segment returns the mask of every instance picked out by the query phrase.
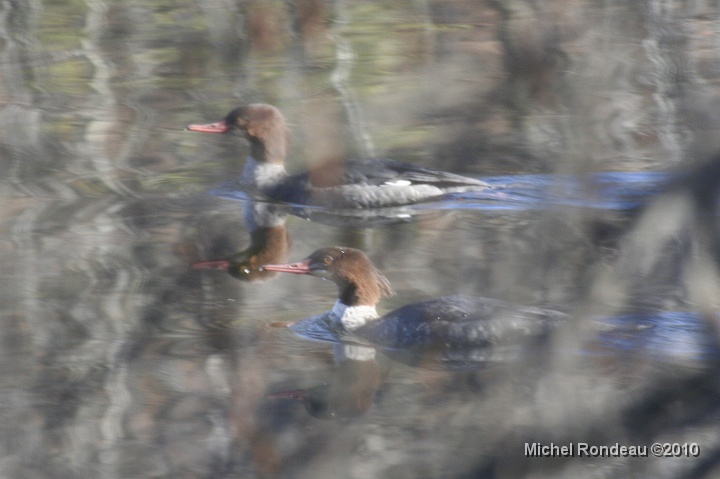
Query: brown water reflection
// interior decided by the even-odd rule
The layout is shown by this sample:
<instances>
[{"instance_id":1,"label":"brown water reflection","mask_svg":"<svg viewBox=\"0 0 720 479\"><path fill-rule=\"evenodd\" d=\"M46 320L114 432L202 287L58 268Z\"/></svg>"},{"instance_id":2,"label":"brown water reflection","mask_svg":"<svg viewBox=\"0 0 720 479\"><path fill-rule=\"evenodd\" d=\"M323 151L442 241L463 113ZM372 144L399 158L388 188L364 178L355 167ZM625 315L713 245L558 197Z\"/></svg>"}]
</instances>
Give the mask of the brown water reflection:
<instances>
[{"instance_id":1,"label":"brown water reflection","mask_svg":"<svg viewBox=\"0 0 720 479\"><path fill-rule=\"evenodd\" d=\"M590 470L597 477L713 477L719 466L717 358L702 354L674 354L678 343L712 341L717 309L718 265L714 169L707 168L640 214L565 206L533 211L447 210L407 223L372 229L337 227L290 217L286 224L294 257L335 243L362 248L389 277L398 293L383 309L448 294L482 295L569 310L575 320L539 356L459 374L413 368L388 359L363 387L357 415L341 421L318 421L299 403L268 396L283 391L345 385L331 346L298 338L273 324L325 312L335 295L332 285L279 277L263 282L239 282L222 272L191 270L191 262L230 256L252 244L240 204L205 194L208 189L240 173L247 151L236 138L194 135L181 130L191 121L219 117L238 103L262 100L284 110L292 128L291 169L347 154L384 156L469 175L687 169L717 151L718 6L710 2L524 2L419 1L57 2L35 0L0 4L0 192L3 207L0 213L0 358L0 477L576 477ZM593 319L630 310L699 311L708 326L690 334L683 322L665 338L659 351L606 343ZM699 443L699 458L525 458L525 442L648 445L657 442Z\"/></svg>"}]
</instances>

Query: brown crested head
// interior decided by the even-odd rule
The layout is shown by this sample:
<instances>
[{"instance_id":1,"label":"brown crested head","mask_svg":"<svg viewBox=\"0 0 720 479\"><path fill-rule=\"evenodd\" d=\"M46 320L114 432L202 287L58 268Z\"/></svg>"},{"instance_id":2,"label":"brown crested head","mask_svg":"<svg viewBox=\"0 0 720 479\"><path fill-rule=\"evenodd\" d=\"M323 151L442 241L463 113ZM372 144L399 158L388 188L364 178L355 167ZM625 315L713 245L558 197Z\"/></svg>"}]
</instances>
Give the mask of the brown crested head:
<instances>
[{"instance_id":1,"label":"brown crested head","mask_svg":"<svg viewBox=\"0 0 720 479\"><path fill-rule=\"evenodd\" d=\"M308 274L330 280L337 284L339 291L339 300L344 304L350 306L368 305L375 306L382 297L392 296L394 293L388 280L374 265L364 252L356 249L345 247L325 247L317 250L301 262L283 265L265 265L263 268L273 271L287 272L299 274Z\"/></svg>"},{"instance_id":2,"label":"brown crested head","mask_svg":"<svg viewBox=\"0 0 720 479\"><path fill-rule=\"evenodd\" d=\"M257 103L239 107L229 112L223 121L230 128L237 128L244 132L251 144L252 155L257 161L280 164L284 164L287 152L287 145L289 141L288 127L284 116L279 109L269 104Z\"/></svg>"},{"instance_id":3,"label":"brown crested head","mask_svg":"<svg viewBox=\"0 0 720 479\"><path fill-rule=\"evenodd\" d=\"M187 126L186 130L209 133L226 133L234 129L238 129L244 132L251 145L251 155L257 161L283 165L285 161L289 139L288 128L284 117L280 110L269 104L256 103L236 108L226 115L224 119L215 123L203 124L192 124Z\"/></svg>"}]
</instances>

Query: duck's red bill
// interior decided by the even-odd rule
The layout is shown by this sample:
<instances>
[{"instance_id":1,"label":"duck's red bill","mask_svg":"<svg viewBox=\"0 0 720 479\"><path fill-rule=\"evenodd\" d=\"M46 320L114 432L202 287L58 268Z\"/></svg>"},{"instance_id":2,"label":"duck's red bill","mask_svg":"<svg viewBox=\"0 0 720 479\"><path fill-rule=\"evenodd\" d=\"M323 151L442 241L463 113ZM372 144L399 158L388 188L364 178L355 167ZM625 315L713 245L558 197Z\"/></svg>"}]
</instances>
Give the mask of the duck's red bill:
<instances>
[{"instance_id":1,"label":"duck's red bill","mask_svg":"<svg viewBox=\"0 0 720 479\"><path fill-rule=\"evenodd\" d=\"M210 260L206 261L194 262L189 266L193 269L214 269L223 270L227 271L230 266L230 262L227 260Z\"/></svg>"},{"instance_id":2,"label":"duck's red bill","mask_svg":"<svg viewBox=\"0 0 720 479\"><path fill-rule=\"evenodd\" d=\"M192 124L187 126L186 129L192 131L204 132L213 133L223 133L227 132L230 128L226 121L223 120L218 122L206 124Z\"/></svg>"},{"instance_id":3,"label":"duck's red bill","mask_svg":"<svg viewBox=\"0 0 720 479\"><path fill-rule=\"evenodd\" d=\"M273 264L263 265L260 269L271 271L299 274L307 274L311 272L309 264L309 260L306 260L294 263L282 264Z\"/></svg>"}]
</instances>

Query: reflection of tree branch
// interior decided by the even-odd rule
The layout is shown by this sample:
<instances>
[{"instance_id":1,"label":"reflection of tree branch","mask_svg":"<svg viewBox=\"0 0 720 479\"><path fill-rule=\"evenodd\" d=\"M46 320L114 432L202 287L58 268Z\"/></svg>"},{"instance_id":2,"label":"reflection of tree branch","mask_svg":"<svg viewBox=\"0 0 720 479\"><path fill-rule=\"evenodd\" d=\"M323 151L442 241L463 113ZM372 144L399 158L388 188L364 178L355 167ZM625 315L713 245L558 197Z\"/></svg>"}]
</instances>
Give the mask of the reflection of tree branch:
<instances>
[{"instance_id":1,"label":"reflection of tree branch","mask_svg":"<svg viewBox=\"0 0 720 479\"><path fill-rule=\"evenodd\" d=\"M374 146L372 140L366 130L359 105L351 90L347 87L354 61L356 57L350 42L343 38L340 29L349 23L349 15L343 0L336 1L336 19L333 23L332 36L336 45L336 66L330 77L331 83L339 93L346 113L352 135L359 149L359 154L364 158L371 158L375 156Z\"/></svg>"},{"instance_id":2,"label":"reflection of tree branch","mask_svg":"<svg viewBox=\"0 0 720 479\"><path fill-rule=\"evenodd\" d=\"M104 57L98 43L104 29L107 6L106 2L95 0L87 0L88 7L84 32L86 36L80 40L80 44L88 61L93 67L93 73L89 85L98 93L88 107L87 125L82 146L87 149L87 155L97 174L100 181L112 191L123 196L133 193L113 177L117 169L106 153L106 149L115 129L117 114L115 110L116 103L114 93L109 84L113 77L112 63ZM128 387L128 366L122 359L122 354L131 338L132 329L125 317L114 313L121 309L114 304L123 300L129 278L134 277L129 274L120 276L109 291L104 307L108 324L118 339L111 344L104 353L107 366L107 373L103 380L104 389L108 392L108 400L104 408L100 422L100 432L104 445L98 452L107 473L113 476L117 474L122 464L122 457L118 450L118 446L125 437L124 421L133 399ZM102 215L98 215L97 219L106 219L105 214L113 214L115 210L111 207L103 210ZM94 271L88 265L87 271ZM92 301L87 299L88 305Z\"/></svg>"}]
</instances>

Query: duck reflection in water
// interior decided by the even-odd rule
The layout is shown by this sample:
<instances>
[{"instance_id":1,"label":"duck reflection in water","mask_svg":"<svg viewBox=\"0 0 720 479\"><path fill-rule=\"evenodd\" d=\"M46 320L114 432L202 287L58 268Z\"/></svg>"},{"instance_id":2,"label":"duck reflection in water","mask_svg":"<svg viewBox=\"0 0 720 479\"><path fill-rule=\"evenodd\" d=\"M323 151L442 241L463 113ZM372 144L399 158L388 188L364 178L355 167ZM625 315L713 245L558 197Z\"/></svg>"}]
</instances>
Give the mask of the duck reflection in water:
<instances>
[{"instance_id":1,"label":"duck reflection in water","mask_svg":"<svg viewBox=\"0 0 720 479\"><path fill-rule=\"evenodd\" d=\"M321 419L346 419L363 415L370 409L375 400L377 392L387 376L388 368L381 365L376 359L376 353L375 348L359 345L337 343L333 346L336 368L330 381L314 387L276 392L266 395L270 399L289 399L301 401L305 409L311 416Z\"/></svg>"},{"instance_id":2,"label":"duck reflection in water","mask_svg":"<svg viewBox=\"0 0 720 479\"><path fill-rule=\"evenodd\" d=\"M288 257L290 246L290 239L285 224L288 215L287 208L280 205L249 201L244 204L244 220L250 235L250 247L225 258L200 261L191 264L192 269L214 269L226 271L232 276L242 281L254 282L267 280L274 277L277 273L260 268L266 262L285 261Z\"/></svg>"},{"instance_id":3,"label":"duck reflection in water","mask_svg":"<svg viewBox=\"0 0 720 479\"><path fill-rule=\"evenodd\" d=\"M393 294L389 281L361 250L345 247L330 247L317 250L304 260L296 263L264 265L265 270L310 275L333 281L338 287L338 298L331 310L325 313L293 323L289 328L303 337L324 341L360 343L377 348L387 355L412 365L447 368L481 367L490 362L514 359L531 345L541 343L556 326L564 322L565 314L553 310L519 306L495 299L460 296L449 296L407 305L380 317L375 308L382 297Z\"/></svg>"},{"instance_id":4,"label":"duck reflection in water","mask_svg":"<svg viewBox=\"0 0 720 479\"><path fill-rule=\"evenodd\" d=\"M210 133L225 133L235 130L242 132L250 143L250 153L240 178L213 191L219 196L234 199L245 199L249 195L256 199L269 200L293 206L292 213L304 218L336 226L371 227L413 220L419 216L435 215L439 212L411 206L419 203L441 201L449 194L456 193L492 191L492 187L483 181L477 179L392 160L376 159L359 161L336 157L320 163L309 171L291 175L285 169L289 138L287 123L281 111L272 105L257 103L239 107L229 112L223 120L214 123L188 125L187 130Z\"/></svg>"}]
</instances>

